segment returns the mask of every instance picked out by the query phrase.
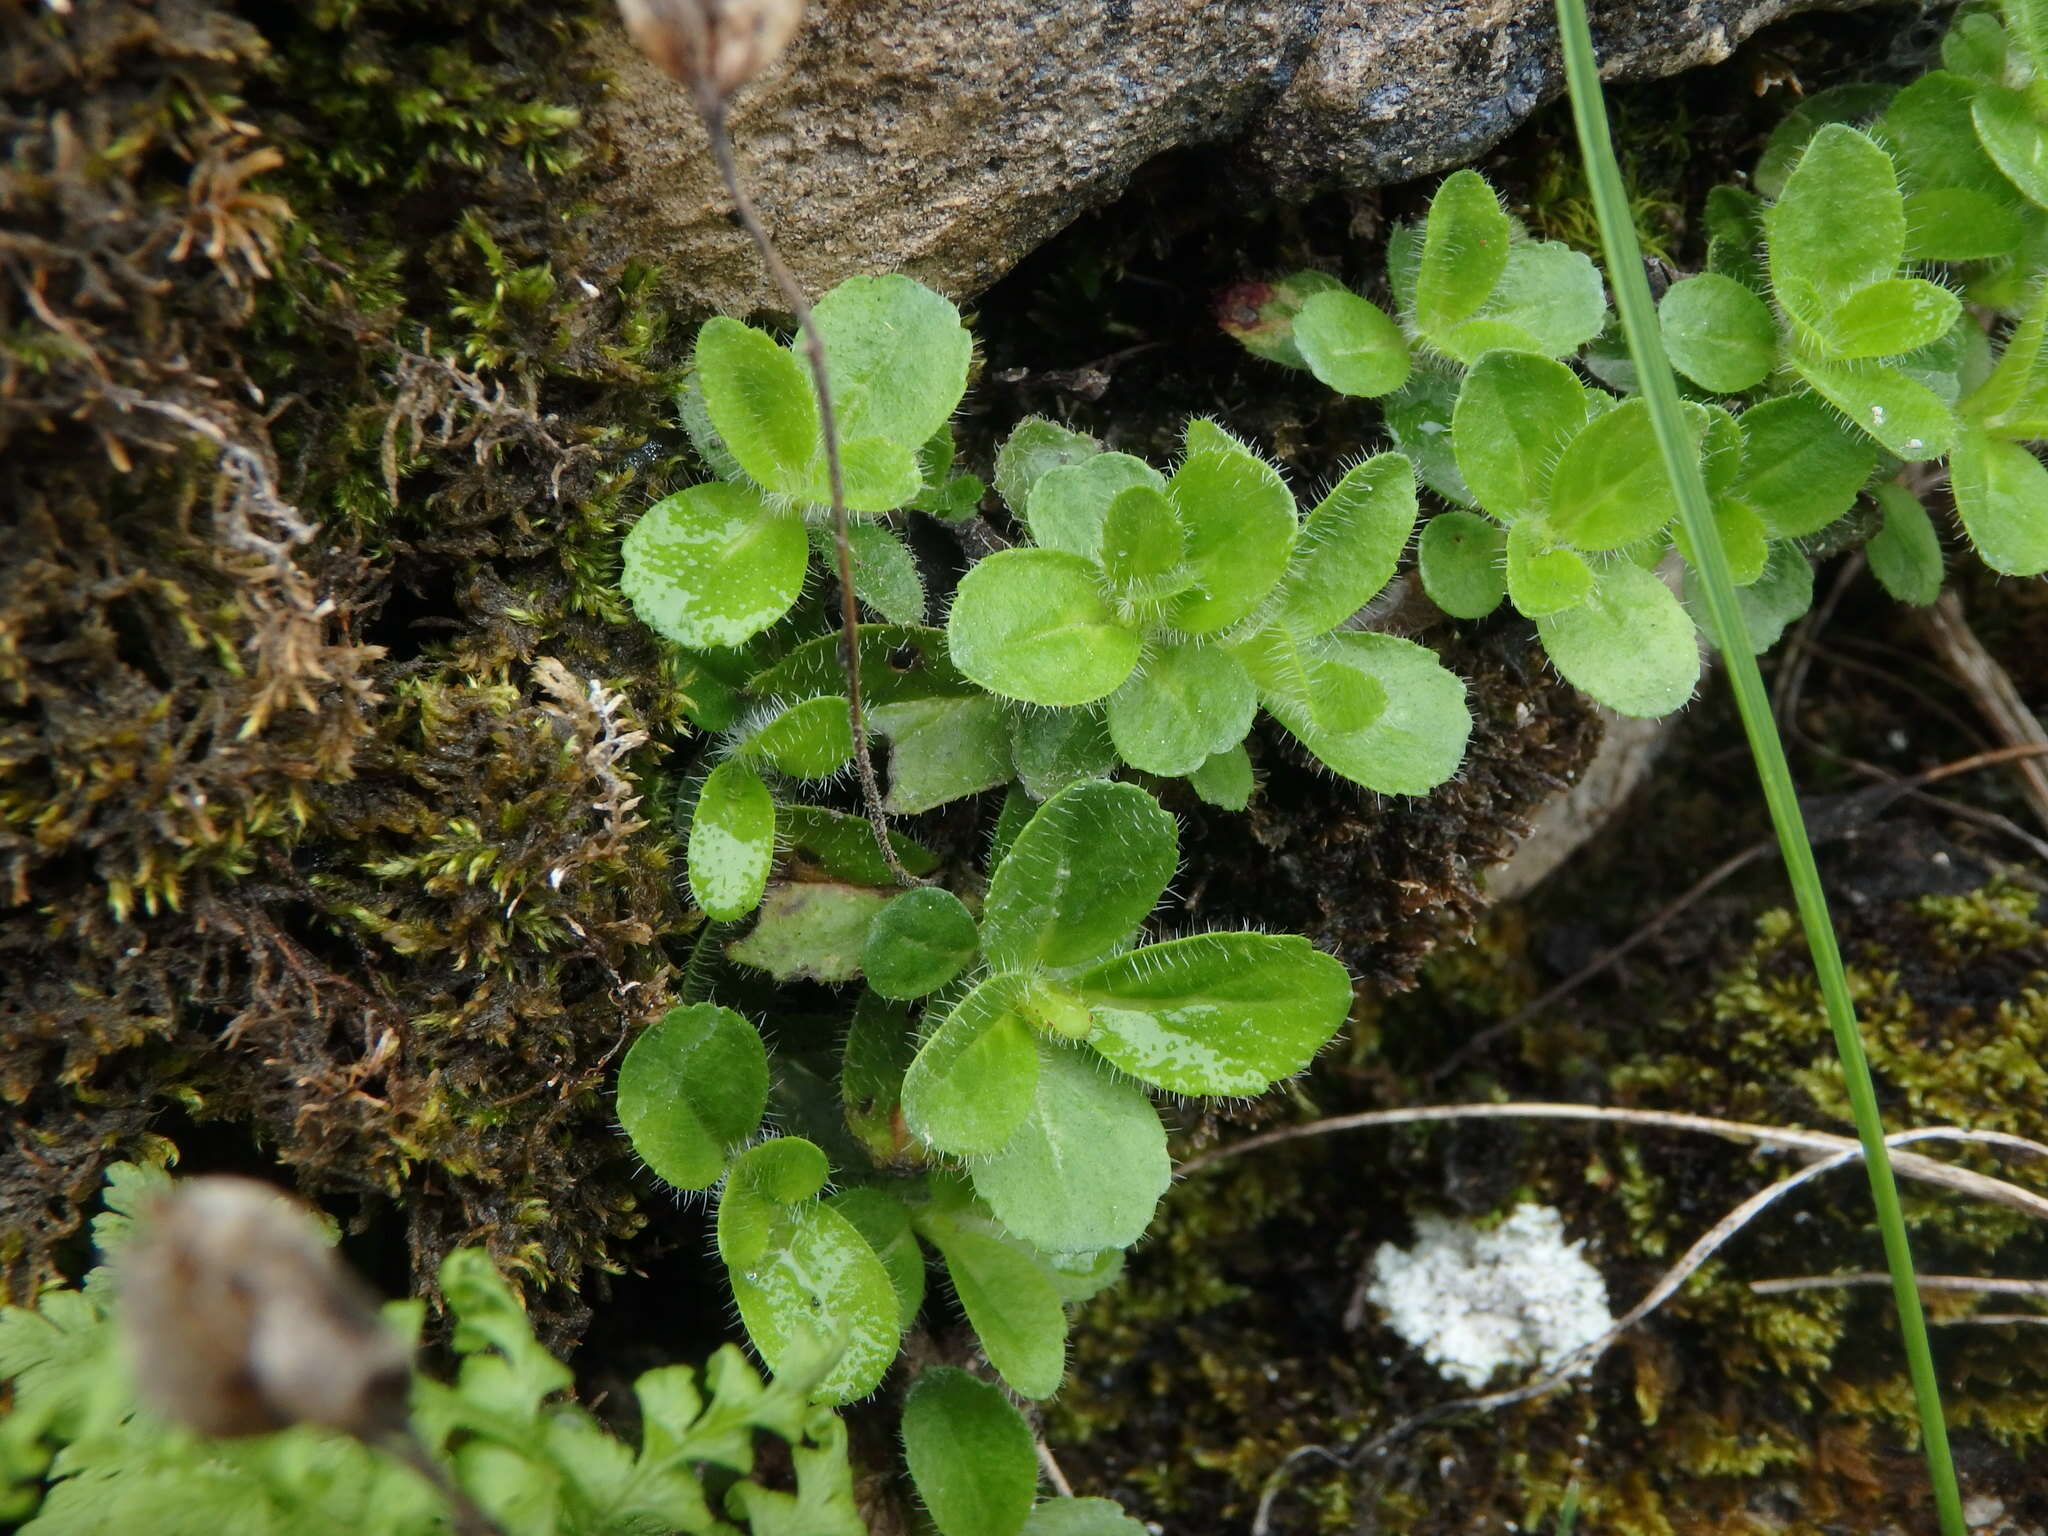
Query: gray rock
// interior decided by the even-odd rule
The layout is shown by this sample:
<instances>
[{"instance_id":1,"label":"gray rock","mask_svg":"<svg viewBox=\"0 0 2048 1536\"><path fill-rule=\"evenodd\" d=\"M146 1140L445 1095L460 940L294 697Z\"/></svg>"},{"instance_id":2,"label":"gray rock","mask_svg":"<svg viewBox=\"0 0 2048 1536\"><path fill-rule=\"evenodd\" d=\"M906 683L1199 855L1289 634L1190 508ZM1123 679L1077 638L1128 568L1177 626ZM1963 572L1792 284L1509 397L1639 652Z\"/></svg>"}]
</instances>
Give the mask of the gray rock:
<instances>
[{"instance_id":1,"label":"gray rock","mask_svg":"<svg viewBox=\"0 0 2048 1536\"><path fill-rule=\"evenodd\" d=\"M1264 5L1163 0L814 0L812 15L782 63L741 93L733 117L739 157L787 258L814 292L855 271L903 270L958 299L977 293L1078 216L1115 198L1143 163L1172 148L1218 146L1219 161L1284 198L1385 184L1472 161L1562 87L1549 0L1326 0ZM593 44L613 82L594 124L616 151L606 224L619 229L613 254L657 251L688 302L735 312L773 303L717 189L704 138L682 89L639 57L614 25ZM1641 79L1724 58L1751 31L1814 0L1638 0L1602 13L1599 39L1609 74Z\"/></svg>"}]
</instances>

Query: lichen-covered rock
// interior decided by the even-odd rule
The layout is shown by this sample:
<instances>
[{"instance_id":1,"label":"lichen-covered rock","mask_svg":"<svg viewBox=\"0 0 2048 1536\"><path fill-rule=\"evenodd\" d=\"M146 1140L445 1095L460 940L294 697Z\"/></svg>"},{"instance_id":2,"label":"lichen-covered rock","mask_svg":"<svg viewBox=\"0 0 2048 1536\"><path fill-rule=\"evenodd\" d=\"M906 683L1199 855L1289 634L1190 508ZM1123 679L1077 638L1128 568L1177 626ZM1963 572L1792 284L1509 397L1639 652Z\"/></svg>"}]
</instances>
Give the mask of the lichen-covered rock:
<instances>
[{"instance_id":1,"label":"lichen-covered rock","mask_svg":"<svg viewBox=\"0 0 2048 1536\"><path fill-rule=\"evenodd\" d=\"M1174 149L1204 148L1241 179L1251 199L1374 187L1472 161L1563 88L1550 0L1454 5L1428 0L1298 0L1282 5L1145 0L1049 5L1040 0L959 0L940 7L890 0L814 0L809 21L780 65L739 95L733 121L742 165L774 166L758 195L795 270L816 290L855 272L902 270L955 297L973 296L1076 217L1117 197L1139 166ZM616 177L603 193L614 229L602 244L615 252L651 244L669 251L684 295L704 307L740 312L776 304L728 213L687 94L612 30L596 33L590 47L613 81L594 122L616 153ZM1643 0L1600 10L1598 39L1609 74L1642 79L1725 58L1753 30L1814 0Z\"/></svg>"}]
</instances>

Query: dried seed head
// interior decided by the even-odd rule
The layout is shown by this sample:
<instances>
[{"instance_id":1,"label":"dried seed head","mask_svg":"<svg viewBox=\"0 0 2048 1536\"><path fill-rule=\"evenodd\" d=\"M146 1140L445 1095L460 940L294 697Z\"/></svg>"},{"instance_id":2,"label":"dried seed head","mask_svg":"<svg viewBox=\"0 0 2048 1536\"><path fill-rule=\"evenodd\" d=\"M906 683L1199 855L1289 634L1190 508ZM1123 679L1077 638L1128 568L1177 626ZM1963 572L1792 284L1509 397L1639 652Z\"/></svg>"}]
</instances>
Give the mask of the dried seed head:
<instances>
[{"instance_id":1,"label":"dried seed head","mask_svg":"<svg viewBox=\"0 0 2048 1536\"><path fill-rule=\"evenodd\" d=\"M804 0L618 0L622 16L635 43L665 72L696 89L710 88L721 99L757 76L779 57L803 21Z\"/></svg>"},{"instance_id":2,"label":"dried seed head","mask_svg":"<svg viewBox=\"0 0 2048 1536\"><path fill-rule=\"evenodd\" d=\"M183 1181L147 1215L118 1261L119 1312L142 1400L155 1411L202 1433L223 1436L255 1435L303 1422L337 1429L369 1441L385 1441L405 1431L411 1350L380 1320L374 1296L328 1244L311 1212L293 1198L257 1181L218 1176Z\"/></svg>"}]
</instances>

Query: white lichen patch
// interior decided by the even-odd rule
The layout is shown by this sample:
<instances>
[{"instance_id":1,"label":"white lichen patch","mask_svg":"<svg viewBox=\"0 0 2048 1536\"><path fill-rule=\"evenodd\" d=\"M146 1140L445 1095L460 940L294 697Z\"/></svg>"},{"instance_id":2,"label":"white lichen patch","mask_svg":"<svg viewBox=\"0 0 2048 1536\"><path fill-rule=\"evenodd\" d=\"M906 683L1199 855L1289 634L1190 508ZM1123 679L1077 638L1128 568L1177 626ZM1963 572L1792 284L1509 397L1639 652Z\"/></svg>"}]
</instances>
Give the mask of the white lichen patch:
<instances>
[{"instance_id":1,"label":"white lichen patch","mask_svg":"<svg viewBox=\"0 0 2048 1536\"><path fill-rule=\"evenodd\" d=\"M1523 1204L1491 1229L1432 1215L1419 1218L1413 1248L1383 1244L1372 1259L1373 1279L1366 1296L1387 1313L1389 1324L1448 1378L1479 1389L1504 1367L1549 1369L1612 1326L1604 1278L1583 1256L1583 1242L1566 1243L1562 1217L1555 1208Z\"/></svg>"}]
</instances>

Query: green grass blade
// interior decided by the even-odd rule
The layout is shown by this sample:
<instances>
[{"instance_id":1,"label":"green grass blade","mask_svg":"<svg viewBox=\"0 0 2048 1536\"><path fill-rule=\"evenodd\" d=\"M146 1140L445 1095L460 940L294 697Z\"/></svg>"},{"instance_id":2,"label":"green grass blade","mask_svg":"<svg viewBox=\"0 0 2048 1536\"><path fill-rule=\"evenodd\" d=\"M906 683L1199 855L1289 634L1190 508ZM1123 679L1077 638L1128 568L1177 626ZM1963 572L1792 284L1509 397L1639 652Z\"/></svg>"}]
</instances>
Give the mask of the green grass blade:
<instances>
[{"instance_id":1,"label":"green grass blade","mask_svg":"<svg viewBox=\"0 0 2048 1536\"><path fill-rule=\"evenodd\" d=\"M1966 1530L1913 1263L1874 1089L1823 891L1789 769L1757 666L1747 646L1738 642L1723 648L1726 666L1795 896L1842 1066L1873 1195L1922 1430L1923 1445L1943 1536L1963 1536ZM1682 417L1677 386L1666 356L1625 189L1610 137L1584 0L1556 0L1573 111L1606 255L1609 278L1644 398L1650 404L1659 445L1695 555L1714 633L1739 637L1745 632L1729 567Z\"/></svg>"}]
</instances>

